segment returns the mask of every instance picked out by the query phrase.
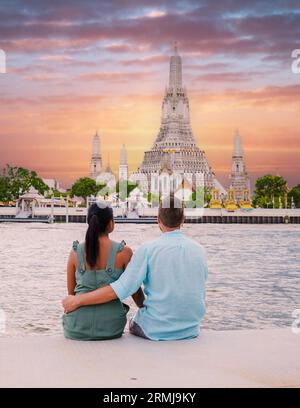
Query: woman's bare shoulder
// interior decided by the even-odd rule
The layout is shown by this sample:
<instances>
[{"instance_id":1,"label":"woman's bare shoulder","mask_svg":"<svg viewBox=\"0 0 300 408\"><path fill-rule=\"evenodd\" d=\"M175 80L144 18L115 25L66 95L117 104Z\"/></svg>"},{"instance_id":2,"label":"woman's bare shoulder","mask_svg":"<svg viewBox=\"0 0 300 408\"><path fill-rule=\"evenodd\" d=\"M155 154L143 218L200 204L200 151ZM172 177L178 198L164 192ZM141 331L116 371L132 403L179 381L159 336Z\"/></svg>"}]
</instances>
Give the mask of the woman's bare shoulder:
<instances>
[{"instance_id":1,"label":"woman's bare shoulder","mask_svg":"<svg viewBox=\"0 0 300 408\"><path fill-rule=\"evenodd\" d=\"M76 266L77 264L77 252L73 249L72 249L69 254L68 263L68 265L72 265Z\"/></svg>"},{"instance_id":2,"label":"woman's bare shoulder","mask_svg":"<svg viewBox=\"0 0 300 408\"><path fill-rule=\"evenodd\" d=\"M120 252L119 253L122 258L125 262L129 262L129 261L131 258L133 254L133 252L131 248L129 246L125 245L124 246Z\"/></svg>"}]
</instances>

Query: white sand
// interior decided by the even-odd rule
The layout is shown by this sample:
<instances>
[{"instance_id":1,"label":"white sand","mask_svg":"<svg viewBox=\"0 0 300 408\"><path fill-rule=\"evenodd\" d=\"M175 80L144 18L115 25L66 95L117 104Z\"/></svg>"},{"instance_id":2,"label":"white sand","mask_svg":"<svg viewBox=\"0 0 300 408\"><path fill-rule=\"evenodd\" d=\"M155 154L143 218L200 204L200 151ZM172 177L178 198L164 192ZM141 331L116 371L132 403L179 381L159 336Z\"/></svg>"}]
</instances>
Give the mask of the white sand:
<instances>
[{"instance_id":1,"label":"white sand","mask_svg":"<svg viewBox=\"0 0 300 408\"><path fill-rule=\"evenodd\" d=\"M126 335L117 340L101 342L78 342L67 340L61 337L33 336L0 339L0 387L7 387L211 387L300 387L300 335L293 334L290 329L273 329L269 330L218 331L203 331L199 339L173 342L153 342Z\"/></svg>"}]
</instances>

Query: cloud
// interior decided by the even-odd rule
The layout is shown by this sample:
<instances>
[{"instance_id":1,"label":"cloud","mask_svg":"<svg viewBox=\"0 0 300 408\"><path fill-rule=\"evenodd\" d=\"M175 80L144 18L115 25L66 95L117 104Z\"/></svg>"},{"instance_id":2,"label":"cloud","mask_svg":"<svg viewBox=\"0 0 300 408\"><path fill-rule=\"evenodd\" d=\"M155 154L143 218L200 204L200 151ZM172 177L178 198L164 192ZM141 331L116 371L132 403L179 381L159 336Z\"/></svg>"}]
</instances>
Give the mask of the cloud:
<instances>
[{"instance_id":1,"label":"cloud","mask_svg":"<svg viewBox=\"0 0 300 408\"><path fill-rule=\"evenodd\" d=\"M1 137L0 161L13 160L29 163L36 163L51 176L71 178L80 175L84 169L88 170L90 151L90 135L98 127L110 141L103 142L103 149L112 149L125 139L132 150L136 149L131 163L139 163L146 145L150 146L159 126L160 110L170 54L174 40L179 42L179 50L183 57L184 78L190 98L194 133L200 135L199 144L207 147L209 158L218 157L213 165L216 169L225 162L224 156L228 151L225 139L238 124L252 132L253 144L264 148L265 157L261 159L258 152L249 147L249 169L258 162L269 163L271 159L279 167L288 164L296 167L296 156L290 152L299 139L297 124L299 109L300 87L297 76L291 76L290 65L291 48L299 48L300 28L299 5L297 1L229 0L222 1L196 0L164 2L160 0L43 0L0 2L0 47L7 52L8 74L1 77ZM266 143L266 147L259 145L262 134ZM216 145L216 149L204 144L206 139L212 145ZM59 143L61 150L55 148Z\"/></svg>"},{"instance_id":2,"label":"cloud","mask_svg":"<svg viewBox=\"0 0 300 408\"><path fill-rule=\"evenodd\" d=\"M138 51L146 47L156 50L173 43L174 39L178 39L181 46L185 51L224 55L243 55L260 53L263 57L273 55L282 60L297 44L300 33L300 15L296 10L294 1L281 2L277 1L272 2L272 6L258 0L248 1L200 2L192 1L188 3L172 2L173 7L169 6L164 10L157 8L158 1L108 2L82 1L58 3L48 0L43 7L35 0L25 9L23 1L17 1L19 11L13 12L11 7L8 12L0 8L5 17L0 28L1 47L12 52L47 50L52 49L75 48L79 49L105 42L105 49L113 53ZM144 6L147 12L142 12Z\"/></svg>"},{"instance_id":3,"label":"cloud","mask_svg":"<svg viewBox=\"0 0 300 408\"><path fill-rule=\"evenodd\" d=\"M5 50L8 53L26 54L30 53L51 52L53 51L56 52L59 50L78 51L78 49L82 49L86 46L90 44L90 39L65 39L47 38L48 36L47 34L44 39L43 37L37 38L26 38L10 39L4 37L0 38L0 48Z\"/></svg>"},{"instance_id":4,"label":"cloud","mask_svg":"<svg viewBox=\"0 0 300 408\"><path fill-rule=\"evenodd\" d=\"M167 12L158 10L154 10L152 11L147 13L146 16L146 17L151 18L158 18L166 15L166 13Z\"/></svg>"},{"instance_id":5,"label":"cloud","mask_svg":"<svg viewBox=\"0 0 300 408\"><path fill-rule=\"evenodd\" d=\"M288 107L299 105L300 93L300 84L292 84L294 85L270 86L258 88L241 90L243 89L229 89L221 90L218 92L213 92L202 90L193 89L189 91L189 95L194 95L196 99L200 98L201 101L208 103L229 101L238 104L254 105L271 106L285 105Z\"/></svg>"},{"instance_id":6,"label":"cloud","mask_svg":"<svg viewBox=\"0 0 300 408\"><path fill-rule=\"evenodd\" d=\"M247 81L251 80L253 76L258 74L263 75L261 73L257 73L233 72L216 72L218 73L213 73L203 74L196 77L195 79L200 81L215 82L223 82L221 83L228 82L240 82Z\"/></svg>"},{"instance_id":7,"label":"cloud","mask_svg":"<svg viewBox=\"0 0 300 408\"><path fill-rule=\"evenodd\" d=\"M129 52L135 50L135 48L134 47L127 44L110 44L112 45L105 46L105 50L109 51L113 53L124 53Z\"/></svg>"},{"instance_id":8,"label":"cloud","mask_svg":"<svg viewBox=\"0 0 300 408\"><path fill-rule=\"evenodd\" d=\"M300 84L293 84L295 85L279 86L269 86L253 90L243 91L230 91L225 94L227 96L236 97L240 100L242 99L249 102L250 101L256 104L269 104L273 105L284 104L290 105L293 104L298 103L300 96Z\"/></svg>"},{"instance_id":9,"label":"cloud","mask_svg":"<svg viewBox=\"0 0 300 408\"><path fill-rule=\"evenodd\" d=\"M221 70L221 69L224 70L231 68L231 64L230 63L220 62L213 62L211 63L199 64L197 61L192 64L193 63L185 63L184 66L184 70L210 71Z\"/></svg>"},{"instance_id":10,"label":"cloud","mask_svg":"<svg viewBox=\"0 0 300 408\"><path fill-rule=\"evenodd\" d=\"M165 55L153 55L155 56L144 57L146 58L135 59L125 60L121 61L122 64L126 66L134 65L143 66L148 66L153 64L168 63L169 61L169 56Z\"/></svg>"},{"instance_id":11,"label":"cloud","mask_svg":"<svg viewBox=\"0 0 300 408\"><path fill-rule=\"evenodd\" d=\"M99 72L80 74L79 79L86 81L105 81L120 82L124 82L134 80L134 81L143 80L147 79L153 76L153 73L146 72L142 71L138 72Z\"/></svg>"},{"instance_id":12,"label":"cloud","mask_svg":"<svg viewBox=\"0 0 300 408\"><path fill-rule=\"evenodd\" d=\"M34 74L30 74L24 75L24 78L29 81L39 82L43 82L48 83L51 81L60 81L66 79L67 77L66 75L58 73L38 73Z\"/></svg>"},{"instance_id":13,"label":"cloud","mask_svg":"<svg viewBox=\"0 0 300 408\"><path fill-rule=\"evenodd\" d=\"M74 61L74 56L68 55L59 55L61 54L55 55L56 54L52 55L43 55L38 58L42 61L66 62L69 62Z\"/></svg>"}]
</instances>

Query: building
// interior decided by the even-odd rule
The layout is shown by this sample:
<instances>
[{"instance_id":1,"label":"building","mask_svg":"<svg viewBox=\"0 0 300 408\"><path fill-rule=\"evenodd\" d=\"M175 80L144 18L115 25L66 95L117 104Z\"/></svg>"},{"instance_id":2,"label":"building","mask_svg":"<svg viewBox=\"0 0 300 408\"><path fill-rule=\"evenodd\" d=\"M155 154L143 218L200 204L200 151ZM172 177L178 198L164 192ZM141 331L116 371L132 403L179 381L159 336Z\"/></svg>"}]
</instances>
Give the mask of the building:
<instances>
[{"instance_id":1,"label":"building","mask_svg":"<svg viewBox=\"0 0 300 408\"><path fill-rule=\"evenodd\" d=\"M52 179L42 178L43 182L48 186L50 190L54 191L58 191L63 193L67 191L59 185L61 184L56 179Z\"/></svg>"},{"instance_id":2,"label":"building","mask_svg":"<svg viewBox=\"0 0 300 408\"><path fill-rule=\"evenodd\" d=\"M41 201L45 198L32 186L31 186L28 192L25 193L19 197L17 201L16 206L18 210L16 217L17 218L29 218L32 214L33 209L34 211L35 206L40 206Z\"/></svg>"},{"instance_id":3,"label":"building","mask_svg":"<svg viewBox=\"0 0 300 408\"><path fill-rule=\"evenodd\" d=\"M125 145L126 144L123 144L120 151L120 155L119 172L119 181L129 180L128 179L128 166L127 151Z\"/></svg>"},{"instance_id":4,"label":"building","mask_svg":"<svg viewBox=\"0 0 300 408\"><path fill-rule=\"evenodd\" d=\"M202 184L210 189L214 187L214 174L208 163L205 152L197 146L191 129L190 118L189 102L186 90L182 82L182 61L175 44L173 56L172 54L170 60L169 83L166 89L162 104L161 124L160 129L152 148L144 153L144 159L136 172L130 178L139 183L140 187L145 191L151 191L152 186L156 185L158 188L158 182L151 180L160 175L163 168L167 168L171 173L180 176L174 178L172 187L175 191L183 178L186 180L195 188Z\"/></svg>"},{"instance_id":5,"label":"building","mask_svg":"<svg viewBox=\"0 0 300 408\"><path fill-rule=\"evenodd\" d=\"M230 180L230 187L234 189L235 193L235 197L238 203L242 198L244 190L250 190L250 182L248 174L246 170L245 162L244 158L244 154L241 137L238 131L237 131L234 137L234 141L232 158L232 162Z\"/></svg>"},{"instance_id":6,"label":"building","mask_svg":"<svg viewBox=\"0 0 300 408\"><path fill-rule=\"evenodd\" d=\"M116 184L116 177L112 170L110 164L110 160L108 156L108 163L106 168L105 171L101 172L96 178L96 181L98 185L104 185L110 190L115 190Z\"/></svg>"},{"instance_id":7,"label":"building","mask_svg":"<svg viewBox=\"0 0 300 408\"><path fill-rule=\"evenodd\" d=\"M98 132L97 131L93 138L93 142L92 155L90 169L90 177L96 180L97 177L101 174L102 170L102 161L100 143L100 138L98 134Z\"/></svg>"}]
</instances>

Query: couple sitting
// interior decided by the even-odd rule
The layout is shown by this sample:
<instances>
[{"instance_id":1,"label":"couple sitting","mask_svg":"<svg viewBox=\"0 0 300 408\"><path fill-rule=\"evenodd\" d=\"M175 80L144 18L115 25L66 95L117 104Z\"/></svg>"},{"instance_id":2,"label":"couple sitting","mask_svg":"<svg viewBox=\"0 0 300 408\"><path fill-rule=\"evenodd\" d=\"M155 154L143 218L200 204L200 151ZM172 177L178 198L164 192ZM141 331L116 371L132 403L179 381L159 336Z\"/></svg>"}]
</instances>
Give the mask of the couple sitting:
<instances>
[{"instance_id":1,"label":"couple sitting","mask_svg":"<svg viewBox=\"0 0 300 408\"><path fill-rule=\"evenodd\" d=\"M180 229L184 220L183 208L172 195L161 203L158 216L158 225L163 234L158 239L144 244L133 254L131 249L123 243L118 243L111 240L108 235L114 230L113 210L108 207L102 208L96 203L89 208L88 219L89 225L84 243L75 242L69 258L67 269L68 295L63 301L64 310L63 323L65 337L80 340L103 340L121 337L126 323L126 317L129 307L121 302L131 295L139 309L130 323L130 333L150 340L171 340L195 338L199 333L199 324L205 313L205 282L207 278L207 266L204 252L201 246L183 234Z\"/></svg>"}]
</instances>

